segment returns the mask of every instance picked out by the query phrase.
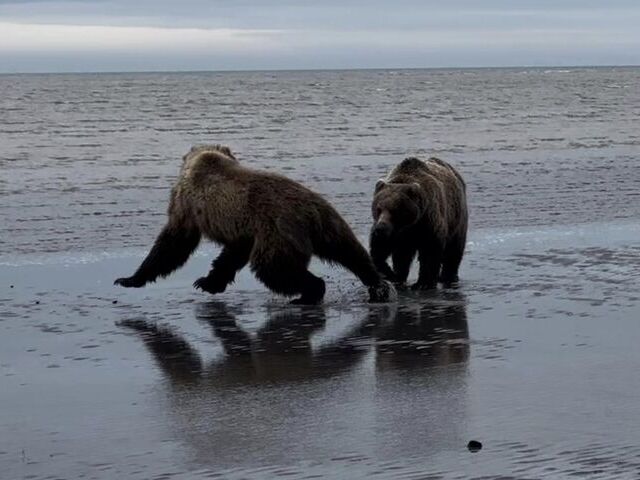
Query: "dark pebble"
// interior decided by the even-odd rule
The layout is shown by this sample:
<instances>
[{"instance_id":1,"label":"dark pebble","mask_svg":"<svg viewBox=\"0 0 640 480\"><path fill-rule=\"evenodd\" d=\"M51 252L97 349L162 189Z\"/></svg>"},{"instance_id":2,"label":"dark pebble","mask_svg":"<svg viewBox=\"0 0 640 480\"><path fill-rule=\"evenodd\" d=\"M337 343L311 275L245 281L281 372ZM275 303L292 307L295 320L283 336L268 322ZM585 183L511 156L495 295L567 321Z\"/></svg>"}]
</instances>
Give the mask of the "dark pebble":
<instances>
[{"instance_id":1,"label":"dark pebble","mask_svg":"<svg viewBox=\"0 0 640 480\"><path fill-rule=\"evenodd\" d=\"M482 443L478 441L473 440L469 441L469 442L467 446L469 451L474 453L480 451L482 448Z\"/></svg>"}]
</instances>

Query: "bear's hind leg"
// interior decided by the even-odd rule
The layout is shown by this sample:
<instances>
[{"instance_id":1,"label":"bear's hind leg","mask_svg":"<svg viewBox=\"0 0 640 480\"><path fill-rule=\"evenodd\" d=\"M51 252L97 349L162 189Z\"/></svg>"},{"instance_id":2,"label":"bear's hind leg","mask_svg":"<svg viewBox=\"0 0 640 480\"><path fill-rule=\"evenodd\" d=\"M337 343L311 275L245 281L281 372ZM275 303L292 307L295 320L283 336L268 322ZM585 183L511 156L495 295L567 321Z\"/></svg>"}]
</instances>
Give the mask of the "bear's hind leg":
<instances>
[{"instance_id":1,"label":"bear's hind leg","mask_svg":"<svg viewBox=\"0 0 640 480\"><path fill-rule=\"evenodd\" d=\"M337 263L354 273L369 290L369 303L383 303L394 301L397 297L397 292L391 283L382 276L386 274L392 281L396 275L386 263L386 259L381 263L380 268L386 267L386 271L379 272L371 257L348 227L344 222L344 229L332 236L332 242L326 242L320 244L315 252L322 259Z\"/></svg>"},{"instance_id":2,"label":"bear's hind leg","mask_svg":"<svg viewBox=\"0 0 640 480\"><path fill-rule=\"evenodd\" d=\"M243 239L235 243L225 246L220 254L213 262L212 268L206 277L199 278L193 285L196 288L212 294L224 292L227 286L234 281L236 273L246 265L249 259L253 245L253 239Z\"/></svg>"},{"instance_id":3,"label":"bear's hind leg","mask_svg":"<svg viewBox=\"0 0 640 480\"><path fill-rule=\"evenodd\" d=\"M302 287L301 296L291 301L290 304L307 305L316 305L322 302L326 290L325 283L321 278L314 275L308 270L299 275L299 280Z\"/></svg>"},{"instance_id":4,"label":"bear's hind leg","mask_svg":"<svg viewBox=\"0 0 640 480\"><path fill-rule=\"evenodd\" d=\"M275 256L268 261L261 259L253 263L252 268L260 281L271 290L277 293L288 296L300 294L299 298L294 299L291 303L296 304L307 304L312 305L321 303L325 293L325 281L308 271L307 266L310 259L298 254L298 259L293 251L288 253Z\"/></svg>"},{"instance_id":5,"label":"bear's hind leg","mask_svg":"<svg viewBox=\"0 0 640 480\"><path fill-rule=\"evenodd\" d=\"M458 274L459 267L461 263L464 252L466 241L466 236L464 235L457 236L448 243L444 251L443 260L442 273L441 271L440 281L445 284L450 284L458 282L459 279Z\"/></svg>"}]
</instances>

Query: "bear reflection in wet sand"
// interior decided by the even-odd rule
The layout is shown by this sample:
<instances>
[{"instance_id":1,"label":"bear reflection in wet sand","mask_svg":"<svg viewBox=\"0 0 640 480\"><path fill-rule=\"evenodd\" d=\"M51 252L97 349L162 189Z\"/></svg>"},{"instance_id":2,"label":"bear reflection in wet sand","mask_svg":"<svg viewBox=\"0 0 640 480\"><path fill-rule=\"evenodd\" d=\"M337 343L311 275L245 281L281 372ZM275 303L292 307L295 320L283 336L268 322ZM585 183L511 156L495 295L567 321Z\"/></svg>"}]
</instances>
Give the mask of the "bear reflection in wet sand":
<instances>
[{"instance_id":1,"label":"bear reflection in wet sand","mask_svg":"<svg viewBox=\"0 0 640 480\"><path fill-rule=\"evenodd\" d=\"M139 333L145 344L162 370L175 385L197 382L219 387L233 384L271 382L286 382L333 376L353 367L374 347L378 371L393 368L412 370L421 367L443 366L466 362L468 355L468 330L464 297L456 291L439 291L392 306L372 306L362 320L337 338L313 347L310 337L324 328L326 320L325 309L318 307L301 307L294 309L274 309L263 327L253 336L241 328L235 316L222 302L211 302L201 305L197 312L197 317L211 326L213 333L221 342L225 355L205 365L199 353L182 337L171 329L142 320L125 320L120 324Z\"/></svg>"},{"instance_id":2,"label":"bear reflection in wet sand","mask_svg":"<svg viewBox=\"0 0 640 480\"><path fill-rule=\"evenodd\" d=\"M182 337L171 330L141 320L123 323L137 331L166 381L153 388L167 397L166 415L172 420L167 435L186 445L193 462L216 471L239 466L262 468L266 465L288 465L300 459L311 462L324 462L350 453L374 457L377 462L449 451L467 443L463 425L467 414L468 334L465 304L461 294L436 291L404 298L398 306L362 306L337 312L333 308L309 307L272 307L265 324L253 335L241 327L252 312L234 312L220 303L207 303L197 309L197 316L210 327L224 349L211 360L205 359L206 347L197 350ZM332 335L339 326L344 326L343 334Z\"/></svg>"}]
</instances>

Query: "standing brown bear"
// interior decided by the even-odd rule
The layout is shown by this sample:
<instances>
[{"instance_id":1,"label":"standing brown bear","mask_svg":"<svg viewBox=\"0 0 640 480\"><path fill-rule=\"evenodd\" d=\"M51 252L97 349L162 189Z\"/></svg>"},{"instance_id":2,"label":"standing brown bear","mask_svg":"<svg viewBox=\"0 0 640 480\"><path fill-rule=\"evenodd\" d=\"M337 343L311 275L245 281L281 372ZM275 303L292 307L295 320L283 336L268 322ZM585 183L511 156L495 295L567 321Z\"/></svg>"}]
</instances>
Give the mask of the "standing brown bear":
<instances>
[{"instance_id":1,"label":"standing brown bear","mask_svg":"<svg viewBox=\"0 0 640 480\"><path fill-rule=\"evenodd\" d=\"M300 184L283 176L242 167L229 148L220 145L193 147L184 157L179 178L172 190L168 212L168 221L156 240L149 254L131 277L117 279L114 283L127 287L141 287L169 274L183 265L198 245L202 235L223 246L221 254L216 258L208 275L197 280L193 286L213 294L223 292L234 279L236 273L248 263L258 279L273 291L287 296L300 295L293 303L314 304L322 301L325 291L325 282L307 270L312 254L326 261L340 264L355 274L369 289L371 302L384 302L392 300L395 294L394 287L380 276L366 250L359 242L346 222L325 199Z\"/></svg>"},{"instance_id":2,"label":"standing brown bear","mask_svg":"<svg viewBox=\"0 0 640 480\"><path fill-rule=\"evenodd\" d=\"M407 158L392 170L386 179L379 180L376 185L372 208L374 223L370 239L370 251L375 265L384 276L397 283L405 283L412 262L417 252L419 264L418 280L411 288L418 289L434 288L439 280L445 283L458 282L458 271L465 248L468 219L465 184L461 176L451 165L437 158L431 158L426 161L415 158ZM393 270L386 263L388 256L392 256Z\"/></svg>"}]
</instances>

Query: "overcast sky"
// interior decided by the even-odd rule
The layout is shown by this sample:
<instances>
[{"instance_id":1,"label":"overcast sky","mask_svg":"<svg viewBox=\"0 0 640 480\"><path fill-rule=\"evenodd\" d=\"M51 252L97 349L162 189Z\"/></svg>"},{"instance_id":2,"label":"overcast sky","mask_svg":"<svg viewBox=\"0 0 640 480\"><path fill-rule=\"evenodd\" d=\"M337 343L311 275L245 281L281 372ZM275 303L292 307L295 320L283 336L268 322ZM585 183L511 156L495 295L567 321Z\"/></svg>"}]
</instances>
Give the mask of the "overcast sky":
<instances>
[{"instance_id":1,"label":"overcast sky","mask_svg":"<svg viewBox=\"0 0 640 480\"><path fill-rule=\"evenodd\" d=\"M640 0L392 0L254 0L220 1L190 0L173 1L159 0L0 0L0 72L265 69L504 66L619 65L640 64Z\"/></svg>"}]
</instances>

